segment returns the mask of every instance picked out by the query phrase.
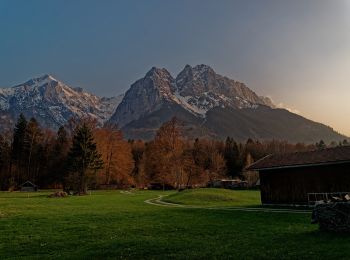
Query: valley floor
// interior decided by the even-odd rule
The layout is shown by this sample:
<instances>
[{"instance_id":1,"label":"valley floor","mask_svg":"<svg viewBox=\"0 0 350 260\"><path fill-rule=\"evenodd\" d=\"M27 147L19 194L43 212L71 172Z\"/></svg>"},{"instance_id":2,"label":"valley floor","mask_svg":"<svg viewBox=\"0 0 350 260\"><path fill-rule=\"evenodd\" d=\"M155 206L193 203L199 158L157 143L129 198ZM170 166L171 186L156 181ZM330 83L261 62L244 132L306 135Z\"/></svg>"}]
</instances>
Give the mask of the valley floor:
<instances>
[{"instance_id":1,"label":"valley floor","mask_svg":"<svg viewBox=\"0 0 350 260\"><path fill-rule=\"evenodd\" d=\"M97 191L88 196L61 198L48 198L47 195L53 192L23 193L0 192L0 259L20 258L25 259L49 258L54 259L118 258L125 259L164 259L168 258L189 259L235 258L242 259L298 259L302 258L313 259L350 259L350 237L318 232L318 225L310 225L310 213L297 214L285 212L274 212L212 209L208 211L207 207L226 207L255 208L259 207L259 193L255 191L204 190L180 192L144 191L125 192L115 191ZM160 202L187 206L185 207L164 207L144 202L157 200L158 196L165 196Z\"/></svg>"}]
</instances>

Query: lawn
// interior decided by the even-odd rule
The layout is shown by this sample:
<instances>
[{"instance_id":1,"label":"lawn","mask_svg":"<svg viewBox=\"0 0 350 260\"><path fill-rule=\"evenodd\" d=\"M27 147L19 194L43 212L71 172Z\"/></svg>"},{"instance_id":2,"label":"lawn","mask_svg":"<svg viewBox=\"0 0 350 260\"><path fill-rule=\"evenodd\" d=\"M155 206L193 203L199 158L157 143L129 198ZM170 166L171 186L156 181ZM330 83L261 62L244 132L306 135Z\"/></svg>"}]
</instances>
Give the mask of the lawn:
<instances>
[{"instance_id":1,"label":"lawn","mask_svg":"<svg viewBox=\"0 0 350 260\"><path fill-rule=\"evenodd\" d=\"M194 189L186 190L176 193L171 194L163 198L163 201L180 204L186 205L203 206L208 206L219 207L224 206L253 207L261 207L260 195L260 191L240 190L232 190L222 189L209 188L205 189Z\"/></svg>"},{"instance_id":2,"label":"lawn","mask_svg":"<svg viewBox=\"0 0 350 260\"><path fill-rule=\"evenodd\" d=\"M302 258L315 259L350 259L350 237L318 232L318 226L310 224L310 216L306 214L259 212L250 212L163 207L146 204L145 200L168 194L181 203L199 203L190 192L182 193L182 199L172 194L175 192L147 191L139 191L127 194L116 191L97 191L87 196L63 198L47 198L47 192L31 193L0 193L0 259L12 258L35 259L41 258L66 259L99 259L103 258L136 259L164 259L168 258L189 259L237 258L252 259L298 259ZM259 204L259 197L257 192L240 192L221 190L199 190L198 193L208 193L206 205L232 205L255 205ZM214 195L214 202L209 201L213 193L219 196L232 197L232 200L221 201ZM186 193L190 198L186 199Z\"/></svg>"}]
</instances>

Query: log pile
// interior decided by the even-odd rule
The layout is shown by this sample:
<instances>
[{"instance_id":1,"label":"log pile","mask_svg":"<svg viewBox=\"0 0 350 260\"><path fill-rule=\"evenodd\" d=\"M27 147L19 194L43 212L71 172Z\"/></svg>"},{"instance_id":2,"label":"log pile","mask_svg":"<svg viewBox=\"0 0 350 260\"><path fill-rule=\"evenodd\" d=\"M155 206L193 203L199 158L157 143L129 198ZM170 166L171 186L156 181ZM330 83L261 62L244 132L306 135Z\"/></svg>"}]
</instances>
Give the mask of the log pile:
<instances>
[{"instance_id":1,"label":"log pile","mask_svg":"<svg viewBox=\"0 0 350 260\"><path fill-rule=\"evenodd\" d=\"M68 196L68 194L66 192L62 191L58 191L54 193L49 195L48 197L51 198L63 198Z\"/></svg>"},{"instance_id":2,"label":"log pile","mask_svg":"<svg viewBox=\"0 0 350 260\"><path fill-rule=\"evenodd\" d=\"M350 195L346 195L343 197L333 197L330 201L324 202L319 202L315 207L312 213L312 223L318 223L321 231L328 231L340 233L350 233Z\"/></svg>"}]
</instances>

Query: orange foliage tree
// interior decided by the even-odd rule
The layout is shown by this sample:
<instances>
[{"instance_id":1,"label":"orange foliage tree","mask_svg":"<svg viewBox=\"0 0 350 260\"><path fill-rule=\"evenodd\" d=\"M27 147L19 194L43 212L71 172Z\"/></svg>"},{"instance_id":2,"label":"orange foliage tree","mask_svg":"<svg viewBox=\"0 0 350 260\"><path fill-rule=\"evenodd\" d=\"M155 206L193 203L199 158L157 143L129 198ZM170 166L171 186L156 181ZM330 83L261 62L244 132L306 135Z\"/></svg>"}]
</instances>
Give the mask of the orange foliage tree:
<instances>
[{"instance_id":1,"label":"orange foliage tree","mask_svg":"<svg viewBox=\"0 0 350 260\"><path fill-rule=\"evenodd\" d=\"M134 185L134 180L132 175L132 171L134 166L134 162L132 157L131 146L126 140L124 140L121 132L116 126L111 125L101 128L96 128L94 134L98 149L102 156L102 160L104 161L105 168L98 172L97 185L116 185L121 188L130 186Z\"/></svg>"}]
</instances>

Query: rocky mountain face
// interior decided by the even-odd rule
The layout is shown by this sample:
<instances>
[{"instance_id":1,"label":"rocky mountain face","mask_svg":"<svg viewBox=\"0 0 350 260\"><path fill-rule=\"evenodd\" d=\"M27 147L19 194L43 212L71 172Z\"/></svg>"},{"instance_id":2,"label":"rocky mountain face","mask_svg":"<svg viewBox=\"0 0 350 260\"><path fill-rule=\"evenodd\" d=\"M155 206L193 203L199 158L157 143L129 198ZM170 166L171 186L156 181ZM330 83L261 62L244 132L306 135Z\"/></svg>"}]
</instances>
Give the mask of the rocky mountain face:
<instances>
[{"instance_id":1,"label":"rocky mountain face","mask_svg":"<svg viewBox=\"0 0 350 260\"><path fill-rule=\"evenodd\" d=\"M322 139L326 141L337 141L342 140L346 137L337 133L329 127L312 121L283 109L278 109L268 97L259 96L244 84L220 75L207 65L198 65L194 67L188 65L174 78L166 69L152 68L143 78L136 81L126 93L124 98L109 121L119 124L127 138L138 138L149 139L153 137L156 131L162 124L175 116L183 122L186 135L193 137L206 137L222 139L231 136L240 141L244 141L249 138L262 139L281 139L293 142L304 142L309 143L316 142Z\"/></svg>"},{"instance_id":2,"label":"rocky mountain face","mask_svg":"<svg viewBox=\"0 0 350 260\"><path fill-rule=\"evenodd\" d=\"M176 78L175 84L176 88L176 96L181 102L184 105L194 112L205 116L206 112L215 107L228 107L240 109L245 108L255 108L261 105L274 107L272 103L267 97L260 97L242 83L228 78L215 73L211 67L204 65L198 65L193 67L186 65Z\"/></svg>"},{"instance_id":3,"label":"rocky mountain face","mask_svg":"<svg viewBox=\"0 0 350 260\"><path fill-rule=\"evenodd\" d=\"M205 137L223 139L230 135L238 141L245 141L249 138L258 139L281 139L293 142L299 142L314 143L322 139L327 142L342 140L347 137L337 133L332 128L312 121L283 109L276 108L269 98L260 96L242 83L217 74L211 67L204 65L191 66L187 65L175 78L167 70L153 67L144 77L136 81L124 95L108 98L102 98L87 92L79 88L72 88L48 75L33 79L15 87L7 88L0 88L0 130L13 127L17 117L22 113L28 118L35 117L41 125L55 129L64 124L72 117L93 117L102 126L105 122L118 124L126 138L140 139L151 139L162 124L175 116L183 122L185 134L189 137Z\"/></svg>"},{"instance_id":4,"label":"rocky mountain face","mask_svg":"<svg viewBox=\"0 0 350 260\"><path fill-rule=\"evenodd\" d=\"M107 121L113 113L123 97L119 96L110 98L101 98L87 92L80 88L72 88L57 80L48 74L41 77L32 79L22 84L9 88L0 88L0 122L2 126L14 124L13 123L21 112L28 118L35 117L43 126L55 129L66 123L68 119L74 116L81 117L90 117L95 118L100 125Z\"/></svg>"},{"instance_id":5,"label":"rocky mountain face","mask_svg":"<svg viewBox=\"0 0 350 260\"><path fill-rule=\"evenodd\" d=\"M110 120L111 122L116 123L121 127L127 124L159 109L167 102L170 102L173 96L172 91L174 80L168 71L163 69L152 68L146 75L145 77L135 82L126 93L125 96L113 115Z\"/></svg>"},{"instance_id":6,"label":"rocky mountain face","mask_svg":"<svg viewBox=\"0 0 350 260\"><path fill-rule=\"evenodd\" d=\"M260 97L242 83L230 79L222 76L215 73L213 69L206 65L200 65L193 67L186 65L176 78L173 78L167 70L153 67L143 78L135 82L126 93L123 100L110 120L122 127L127 124L159 109L165 104L172 105L177 104L194 115L201 118L205 118L207 112L215 107L232 108L240 109L245 108L256 108L261 105L273 107L272 102L266 97Z\"/></svg>"}]
</instances>

